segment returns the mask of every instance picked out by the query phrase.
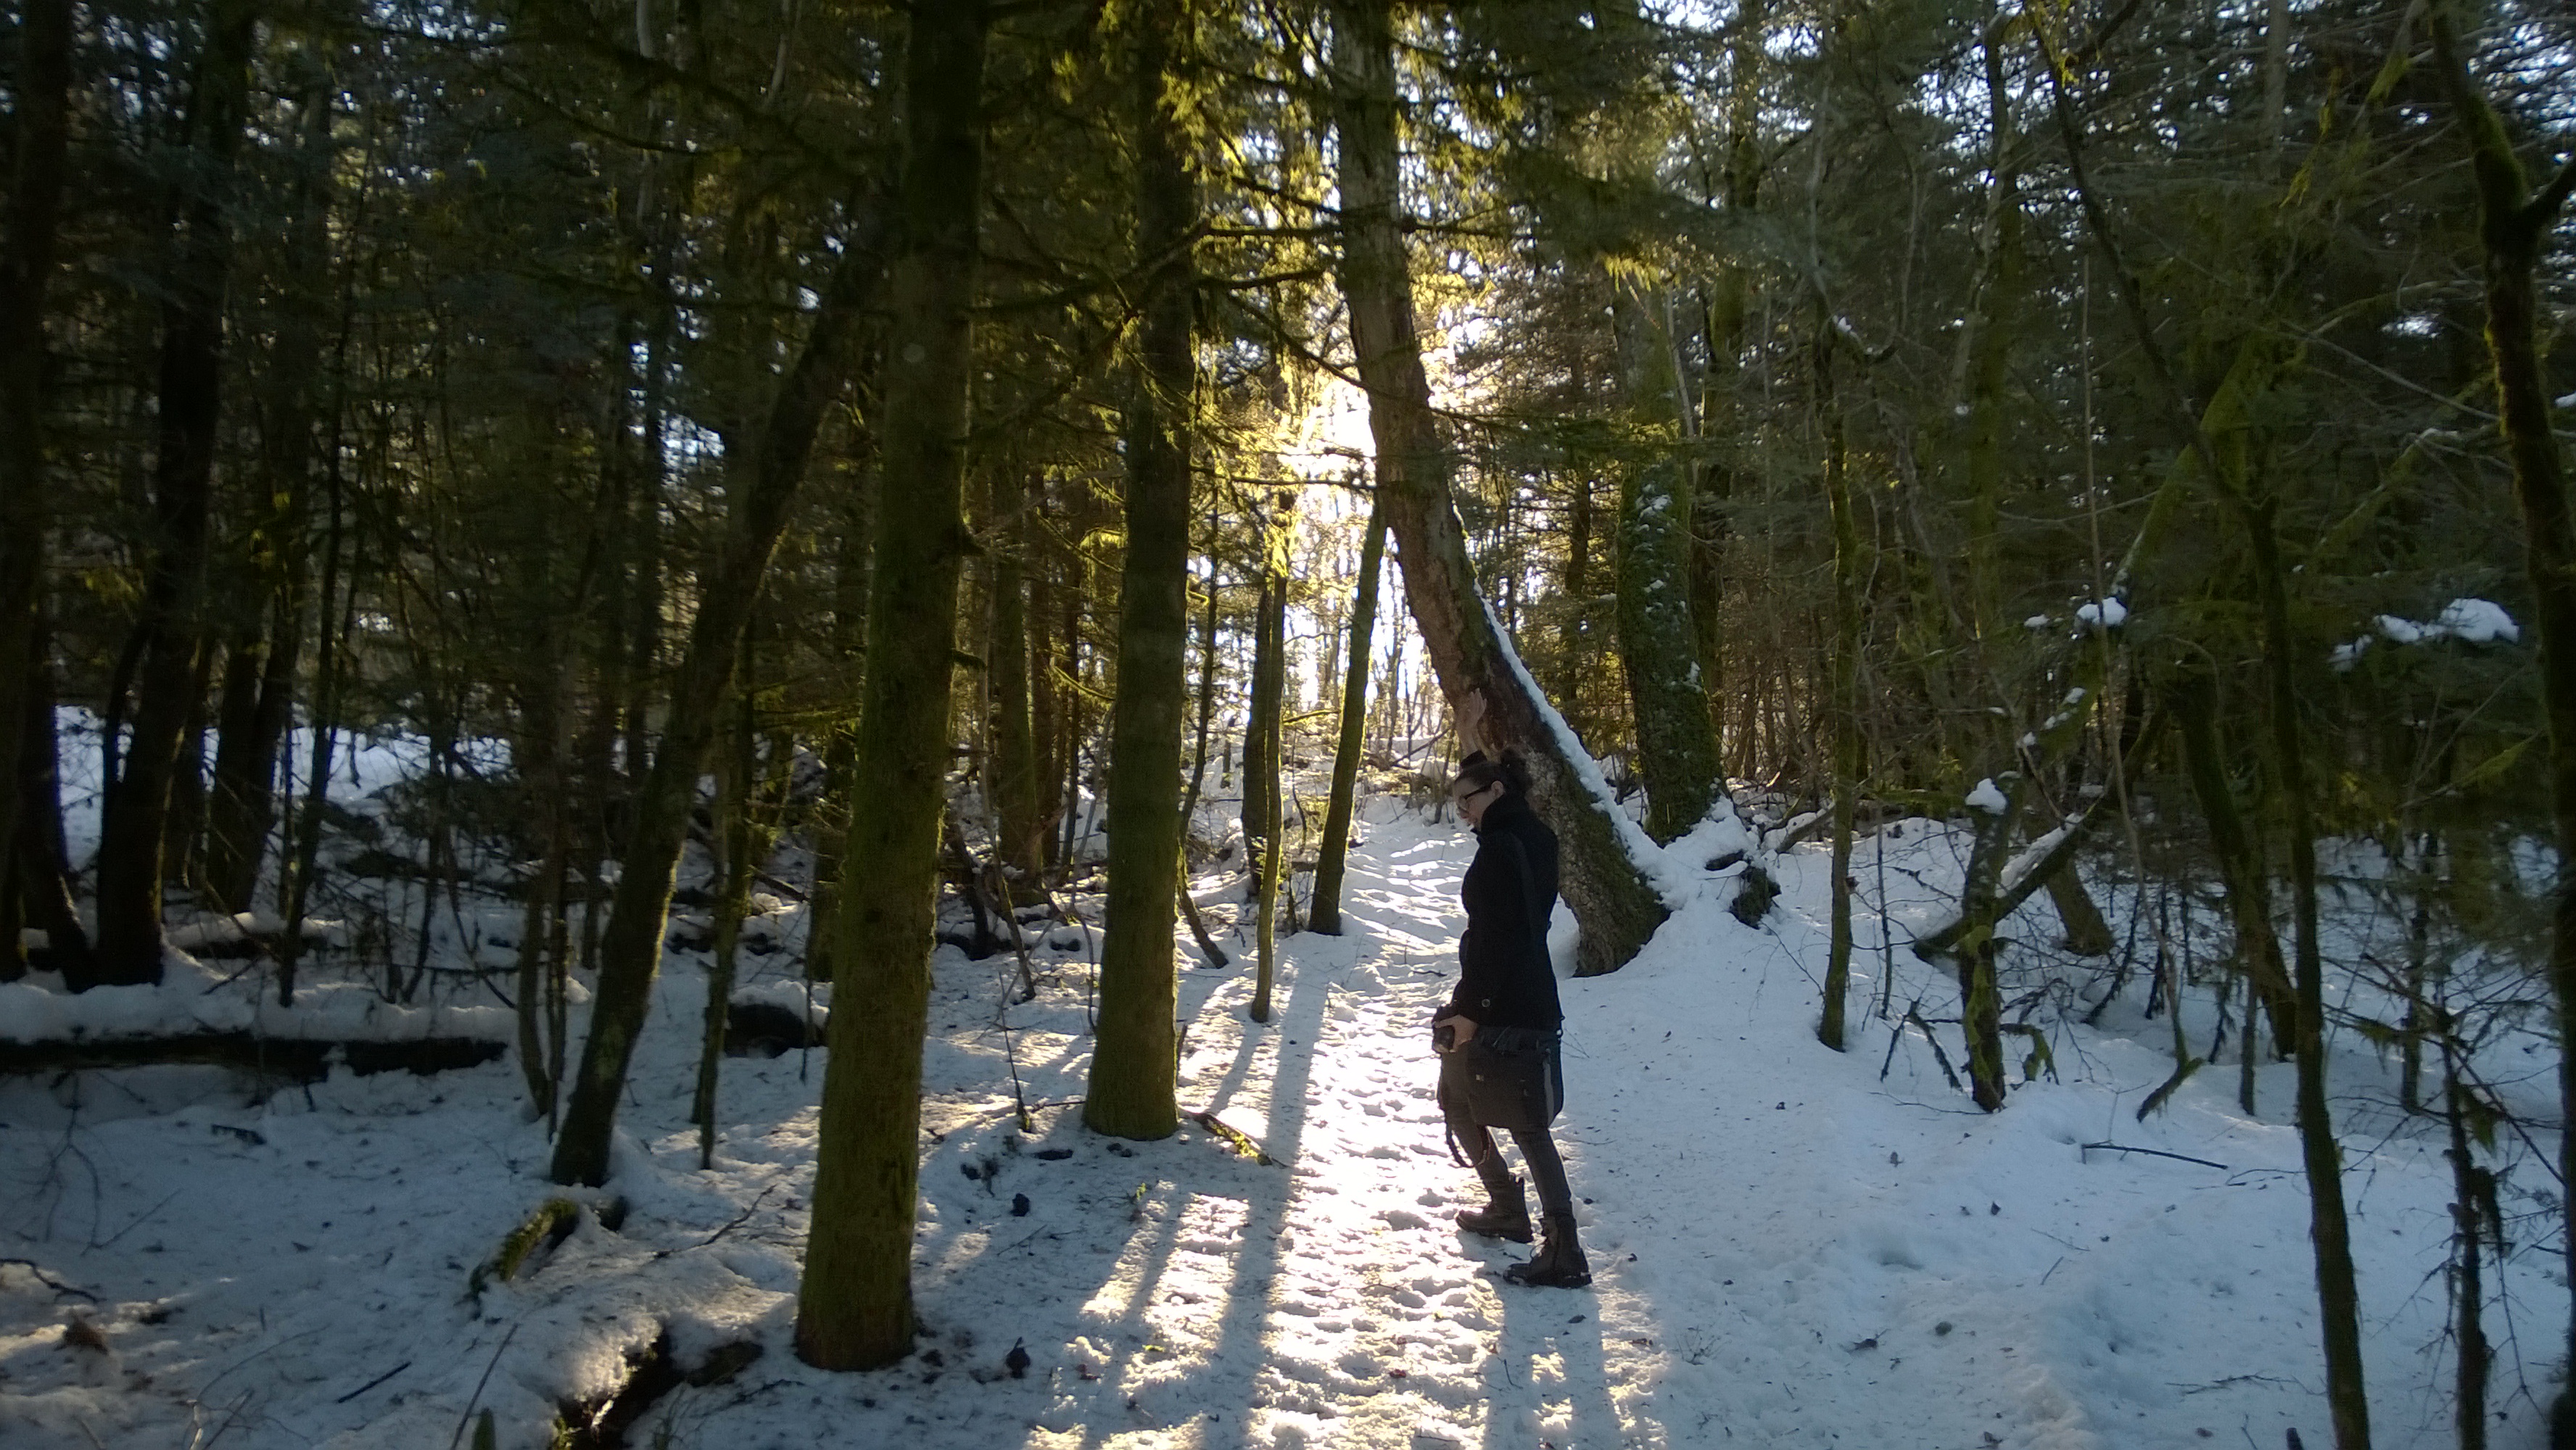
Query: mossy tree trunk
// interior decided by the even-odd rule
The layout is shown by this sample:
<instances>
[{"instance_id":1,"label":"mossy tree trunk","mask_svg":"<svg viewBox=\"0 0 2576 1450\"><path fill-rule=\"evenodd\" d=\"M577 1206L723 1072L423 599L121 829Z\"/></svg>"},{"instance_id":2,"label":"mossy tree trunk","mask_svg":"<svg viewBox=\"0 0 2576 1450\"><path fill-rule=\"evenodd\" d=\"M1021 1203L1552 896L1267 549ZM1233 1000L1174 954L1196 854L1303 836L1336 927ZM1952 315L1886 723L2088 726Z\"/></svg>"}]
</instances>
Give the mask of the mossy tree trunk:
<instances>
[{"instance_id":1,"label":"mossy tree trunk","mask_svg":"<svg viewBox=\"0 0 2576 1450\"><path fill-rule=\"evenodd\" d=\"M1117 689L1112 701L1107 795L1111 828L1096 1040L1083 1118L1094 1131L1138 1140L1166 1137L1178 1126L1175 917L1181 855L1181 759L1185 715L1191 448L1197 379L1193 333L1195 187L1186 167L1174 89L1167 87L1171 44L1187 21L1183 4L1159 0L1126 16L1135 151L1135 255L1144 275L1143 310L1125 428L1126 534L1120 601Z\"/></svg>"},{"instance_id":2,"label":"mossy tree trunk","mask_svg":"<svg viewBox=\"0 0 2576 1450\"><path fill-rule=\"evenodd\" d=\"M836 977L810 1234L795 1327L799 1357L822 1369L858 1369L887 1364L909 1353L915 1324L909 1279L920 1160L921 1069L927 1023L960 572L970 547L963 498L983 161L983 82L990 11L976 0L912 10L905 62L906 117L899 249L887 278L890 325L884 365L883 491L870 607L868 673L854 769L871 793L854 816L845 852Z\"/></svg>"},{"instance_id":3,"label":"mossy tree trunk","mask_svg":"<svg viewBox=\"0 0 2576 1450\"><path fill-rule=\"evenodd\" d=\"M1674 347L1668 299L1663 289L1620 282L1614 286L1613 315L1629 412L1659 449L1624 470L1618 516L1616 614L1622 672L1627 684L1647 805L1646 830L1658 842L1670 842L1698 824L1721 795L1717 743L1700 664L1700 633L1693 611L1690 578L1696 471L1685 448L1696 412L1685 395Z\"/></svg>"},{"instance_id":4,"label":"mossy tree trunk","mask_svg":"<svg viewBox=\"0 0 2576 1450\"><path fill-rule=\"evenodd\" d=\"M1533 805L1564 842L1563 896L1582 924L1577 972L1596 975L1620 968L1650 939L1669 911L1626 847L1617 804L1571 754L1484 602L1451 493L1452 459L1438 431L1419 345L1406 247L1391 10L1388 0L1335 0L1331 70L1339 157L1342 247L1340 270L1359 377L1367 395L1379 486L1389 530L1397 545L1408 607L1445 695L1454 702L1481 690L1487 704L1482 728L1493 744L1524 749L1534 777Z\"/></svg>"}]
</instances>

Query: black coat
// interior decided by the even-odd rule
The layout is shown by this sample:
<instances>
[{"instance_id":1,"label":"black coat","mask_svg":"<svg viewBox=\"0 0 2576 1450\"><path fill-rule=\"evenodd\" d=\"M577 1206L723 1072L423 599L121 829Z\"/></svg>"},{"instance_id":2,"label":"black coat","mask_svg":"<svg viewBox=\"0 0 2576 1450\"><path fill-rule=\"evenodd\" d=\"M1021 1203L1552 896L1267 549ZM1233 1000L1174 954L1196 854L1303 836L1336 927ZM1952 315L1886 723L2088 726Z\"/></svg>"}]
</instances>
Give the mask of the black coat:
<instances>
[{"instance_id":1,"label":"black coat","mask_svg":"<svg viewBox=\"0 0 2576 1450\"><path fill-rule=\"evenodd\" d=\"M1557 896L1559 859L1557 839L1520 796L1505 794L1488 807L1478 828L1479 846L1462 882L1461 897L1469 923L1459 945L1461 976L1443 1015L1462 1015L1482 1025L1556 1030L1563 1020L1545 935Z\"/></svg>"}]
</instances>

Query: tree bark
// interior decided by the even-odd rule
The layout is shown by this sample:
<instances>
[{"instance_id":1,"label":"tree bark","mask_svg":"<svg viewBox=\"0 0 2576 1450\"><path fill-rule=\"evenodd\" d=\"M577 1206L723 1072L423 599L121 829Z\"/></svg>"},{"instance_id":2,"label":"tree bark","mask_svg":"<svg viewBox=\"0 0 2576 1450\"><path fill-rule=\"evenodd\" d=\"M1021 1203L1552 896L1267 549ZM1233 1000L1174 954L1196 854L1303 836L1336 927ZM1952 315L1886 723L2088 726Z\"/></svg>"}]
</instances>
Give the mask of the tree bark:
<instances>
[{"instance_id":1,"label":"tree bark","mask_svg":"<svg viewBox=\"0 0 2576 1450\"><path fill-rule=\"evenodd\" d=\"M232 263L233 158L246 118L255 9L247 0L226 0L213 9L193 79L188 126L195 153L166 285L158 391L158 441L150 529L151 561L136 629L139 645L138 701L118 772L103 801L96 892L100 980L112 984L158 983L162 969L161 892L164 829L181 740L196 702L213 469L222 400L225 308Z\"/></svg>"},{"instance_id":2,"label":"tree bark","mask_svg":"<svg viewBox=\"0 0 2576 1450\"><path fill-rule=\"evenodd\" d=\"M1348 306L1357 370L1368 399L1378 481L1390 531L1397 543L1407 603L1445 695L1454 703L1480 690L1488 703L1482 726L1496 745L1524 749L1534 777L1533 805L1564 842L1563 896L1582 924L1577 971L1588 976L1615 971L1645 945L1669 911L1627 846L1625 818L1586 760L1577 760L1549 722L1547 710L1483 601L1449 486L1453 463L1438 434L1418 341L1403 229L1391 10L1388 0L1335 0L1332 66L1342 208L1341 283Z\"/></svg>"},{"instance_id":3,"label":"tree bark","mask_svg":"<svg viewBox=\"0 0 2576 1450\"><path fill-rule=\"evenodd\" d=\"M730 467L733 499L722 543L706 576L682 661L674 676L662 741L632 805L633 821L601 942L593 1012L551 1164L555 1182L597 1185L608 1175L613 1123L631 1055L644 1023L696 790L715 737L751 613L809 463L824 412L847 382L857 350L856 334L879 283L881 210L863 193L850 208L861 230L847 239L797 360L780 384L757 443Z\"/></svg>"},{"instance_id":4,"label":"tree bark","mask_svg":"<svg viewBox=\"0 0 2576 1450\"><path fill-rule=\"evenodd\" d=\"M1166 98L1167 42L1185 23L1184 6L1167 1L1143 6L1128 16L1135 151L1135 255L1144 276L1137 362L1125 424L1126 529L1107 791L1111 827L1099 1007L1084 1120L1095 1132L1135 1139L1163 1138L1178 1128L1175 918L1181 855L1181 759L1186 702L1190 457L1197 378L1193 333L1195 267L1191 247L1199 210L1172 101Z\"/></svg>"},{"instance_id":5,"label":"tree bark","mask_svg":"<svg viewBox=\"0 0 2576 1450\"><path fill-rule=\"evenodd\" d=\"M884 385L886 499L872 589L868 680L858 748L857 777L871 784L870 808L854 819L844 862L841 941L868 947L846 953L836 976L809 1243L796 1327L797 1353L815 1367L852 1370L890 1363L909 1352L915 1323L909 1274L917 1201L923 1041L926 1028L959 573L970 544L963 518L963 480L982 189L982 91L989 10L976 0L913 9L905 62L907 123L901 211L903 244L889 275L890 330Z\"/></svg>"}]
</instances>

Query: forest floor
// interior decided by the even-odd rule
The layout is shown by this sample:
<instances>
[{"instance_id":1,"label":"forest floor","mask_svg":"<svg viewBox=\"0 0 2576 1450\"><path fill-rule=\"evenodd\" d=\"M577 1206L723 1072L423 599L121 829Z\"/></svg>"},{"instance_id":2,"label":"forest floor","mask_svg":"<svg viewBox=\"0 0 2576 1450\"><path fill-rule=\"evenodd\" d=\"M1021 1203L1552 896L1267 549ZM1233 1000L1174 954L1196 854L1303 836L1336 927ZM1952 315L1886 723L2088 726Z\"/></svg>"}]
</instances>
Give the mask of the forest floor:
<instances>
[{"instance_id":1,"label":"forest floor","mask_svg":"<svg viewBox=\"0 0 2576 1450\"><path fill-rule=\"evenodd\" d=\"M253 1097L230 1069L165 1067L0 1084L0 1442L12 1446L433 1447L458 1444L470 1408L493 1410L502 1447L544 1445L560 1404L604 1397L658 1338L684 1368L739 1340L764 1352L727 1381L672 1390L627 1439L677 1447L1390 1447L2132 1447L2330 1444L2289 1066L2259 1069L2260 1118L2238 1111L2233 1051L2141 1123L2134 1110L2172 1071L2169 1022L2144 1016L2141 974L2093 1027L2051 1025L2055 1064L1990 1117L1949 1086L1921 1033L1875 1016L1884 964L1875 913L1861 927L1851 1052L1816 1045L1828 864L1820 846L1781 859L1782 900L1759 931L1738 925L1716 877L1623 972L1565 983L1567 1110L1559 1125L1597 1281L1588 1291L1518 1288L1494 1276L1524 1250L1461 1236L1448 1222L1474 1184L1448 1157L1431 1097L1426 1023L1452 978L1467 833L1382 795L1368 800L1347 894L1348 935L1286 938L1270 1023L1246 1020L1254 974L1226 879L1199 881L1235 965L1214 971L1184 950L1182 1102L1257 1140L1281 1165L1253 1162L1198 1125L1160 1143L1114 1143L1081 1128L1095 933L1057 924L1039 942L1036 999L1018 1003L1018 963L941 950L926 1067L917 1356L873 1374L821 1374L795 1360L791 1334L824 1054L727 1059L715 1168L701 1171L688 1115L706 958L671 951L621 1122L611 1229L592 1215L512 1279L469 1293L469 1274L546 1197L547 1141L511 1061L433 1076L349 1074ZM2444 1277L2450 1184L2439 1128L2389 1112L2391 1067L2349 1033L2334 1058L2379 1445L2452 1445ZM2493 1445L2537 1446L2566 1292L2528 1249L2504 1273ZM1860 846L1855 876L1894 884L1893 1004L1954 1017L1955 989L1900 946L1957 871L1952 830L1914 821ZM39 979L0 989L0 1037L36 1024L262 1017L210 964L121 1001L66 1005ZM336 1007L400 1035L490 1029L499 1013ZM745 994L801 1002L792 950L749 959ZM2184 1024L2202 1045L2214 1026L2201 993Z\"/></svg>"}]
</instances>

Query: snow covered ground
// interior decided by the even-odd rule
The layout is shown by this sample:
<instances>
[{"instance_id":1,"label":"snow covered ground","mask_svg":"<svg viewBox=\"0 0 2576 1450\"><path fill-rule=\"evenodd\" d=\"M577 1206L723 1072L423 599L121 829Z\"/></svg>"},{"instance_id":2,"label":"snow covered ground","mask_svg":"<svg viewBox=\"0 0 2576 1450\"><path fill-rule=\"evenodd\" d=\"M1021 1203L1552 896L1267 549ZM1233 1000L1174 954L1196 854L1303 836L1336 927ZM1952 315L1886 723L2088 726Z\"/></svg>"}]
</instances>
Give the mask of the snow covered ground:
<instances>
[{"instance_id":1,"label":"snow covered ground","mask_svg":"<svg viewBox=\"0 0 2576 1450\"><path fill-rule=\"evenodd\" d=\"M1255 1138L1285 1166L1256 1164L1195 1125L1163 1143L1112 1143L1080 1128L1096 935L1058 924L1041 941L1038 998L1014 1005L1017 965L941 950L926 1085L918 1356L893 1370L841 1376L804 1368L790 1346L823 1054L727 1059L716 1168L701 1172L687 1118L705 959L672 951L622 1119L611 1229L594 1216L513 1280L469 1294L469 1275L552 1189L514 1062L429 1077L348 1075L254 1100L226 1069L166 1068L0 1083L0 1445L442 1447L488 1407L505 1446L543 1445L559 1402L604 1395L661 1335L684 1365L746 1337L766 1352L729 1381L674 1390L629 1440L684 1447L1489 1447L2132 1447L2330 1444L2288 1066L2261 1068L2261 1121L2236 1111L2233 1051L2143 1124L2132 1113L2172 1069L2168 1021L2142 1017L2143 976L2095 1029L2052 1027L2057 1070L1989 1117L1948 1086L1919 1033L1881 1019L1877 916L1861 927L1851 1052L1815 1044L1828 865L1820 845L1781 860L1782 901L1758 932L1724 913L1725 884L1689 860L1709 885L1624 972L1566 984L1568 1110L1559 1125L1597 1278L1590 1291L1514 1289L1491 1274L1522 1251L1462 1237L1447 1222L1473 1185L1442 1149L1426 1025L1451 976L1467 834L1382 796L1369 800L1346 900L1349 935L1288 938L1272 1023L1249 1024L1250 961L1211 971L1184 950L1182 1100ZM2379 1445L2450 1445L2443 1277L2449 1181L2437 1134L2384 1112L2391 1069L2350 1036L2335 1055ZM2493 1445L2536 1446L2566 1299L2543 1256L2523 1255L2509 1277ZM1860 849L1854 873L1900 923L1930 915L1956 869L1951 831L1915 821ZM1892 1001L1951 1018L1956 989L1899 948ZM749 960L750 992L797 1000L792 952ZM206 973L161 989L196 1004L248 989ZM164 1004L151 1021L235 1020L239 1012ZM1238 894L1213 875L1199 885L1220 923ZM2208 994L2194 991L2185 1027L2206 1044ZM1034 1125L1016 1123L1014 1069Z\"/></svg>"}]
</instances>

